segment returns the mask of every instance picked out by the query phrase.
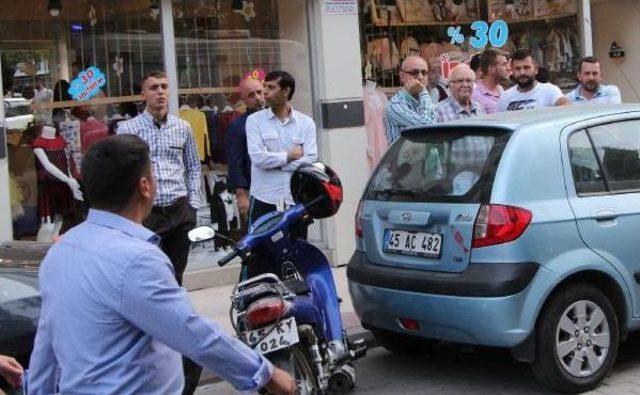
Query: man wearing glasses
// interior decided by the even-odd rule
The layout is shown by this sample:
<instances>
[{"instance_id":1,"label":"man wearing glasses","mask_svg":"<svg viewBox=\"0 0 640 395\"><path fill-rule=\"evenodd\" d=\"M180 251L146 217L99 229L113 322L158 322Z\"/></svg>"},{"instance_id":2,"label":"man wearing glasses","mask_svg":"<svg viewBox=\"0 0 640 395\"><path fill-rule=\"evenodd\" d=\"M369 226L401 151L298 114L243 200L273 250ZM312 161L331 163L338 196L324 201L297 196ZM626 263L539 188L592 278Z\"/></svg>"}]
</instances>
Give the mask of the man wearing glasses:
<instances>
[{"instance_id":1,"label":"man wearing glasses","mask_svg":"<svg viewBox=\"0 0 640 395\"><path fill-rule=\"evenodd\" d=\"M455 67L451 72L449 78L449 88L452 95L439 103L436 107L436 118L438 123L451 121L485 113L481 105L477 102L471 99L475 78L475 73L467 64L462 64Z\"/></svg>"},{"instance_id":2,"label":"man wearing glasses","mask_svg":"<svg viewBox=\"0 0 640 395\"><path fill-rule=\"evenodd\" d=\"M427 88L429 70L427 62L419 56L409 56L403 62L400 69L400 79L404 87L392 97L387 104L385 110L385 130L387 139L390 144L399 137L401 129L408 127L434 124L436 120L435 116L434 107Z\"/></svg>"}]
</instances>

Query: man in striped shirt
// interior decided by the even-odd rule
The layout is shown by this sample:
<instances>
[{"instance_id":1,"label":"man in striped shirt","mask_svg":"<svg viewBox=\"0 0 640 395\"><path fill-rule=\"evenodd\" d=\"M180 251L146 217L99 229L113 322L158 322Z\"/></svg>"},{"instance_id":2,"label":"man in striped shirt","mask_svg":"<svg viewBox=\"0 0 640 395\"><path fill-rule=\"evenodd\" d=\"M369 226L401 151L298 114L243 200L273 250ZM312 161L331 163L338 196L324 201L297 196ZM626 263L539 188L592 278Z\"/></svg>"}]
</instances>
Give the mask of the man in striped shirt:
<instances>
[{"instance_id":1,"label":"man in striped shirt","mask_svg":"<svg viewBox=\"0 0 640 395\"><path fill-rule=\"evenodd\" d=\"M400 79L404 87L392 97L387 104L385 110L385 131L389 145L398 138L400 134L400 130L407 127L425 125L430 125L436 123L435 116L434 107L428 91L426 88L428 80L429 69L426 61L418 56L409 56L402 63L400 70Z\"/></svg>"},{"instance_id":2,"label":"man in striped shirt","mask_svg":"<svg viewBox=\"0 0 640 395\"><path fill-rule=\"evenodd\" d=\"M140 137L149 144L151 161L157 185L157 189L152 212L144 221L143 225L161 237L160 246L162 250L171 260L177 282L182 286L182 279L187 263L190 245L188 232L196 226L196 211L199 205L201 166L196 144L190 124L168 113L168 80L165 72L154 71L146 74L141 81L142 97L146 104L145 112L119 125L117 134L132 134ZM182 394L192 394L196 389L200 374L201 368L184 357L185 386Z\"/></svg>"}]
</instances>

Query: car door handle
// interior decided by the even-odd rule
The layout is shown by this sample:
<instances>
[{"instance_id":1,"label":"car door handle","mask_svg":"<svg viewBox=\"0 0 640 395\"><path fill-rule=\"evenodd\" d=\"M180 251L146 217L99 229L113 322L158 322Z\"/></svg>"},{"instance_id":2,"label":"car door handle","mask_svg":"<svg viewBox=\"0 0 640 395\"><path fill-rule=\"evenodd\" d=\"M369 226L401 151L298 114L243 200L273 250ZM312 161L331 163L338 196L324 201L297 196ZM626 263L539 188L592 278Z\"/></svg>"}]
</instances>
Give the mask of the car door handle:
<instances>
[{"instance_id":1,"label":"car door handle","mask_svg":"<svg viewBox=\"0 0 640 395\"><path fill-rule=\"evenodd\" d=\"M603 208L601 209L597 209L596 212L595 217L596 221L609 221L617 219L619 215L617 211L614 209L607 208Z\"/></svg>"}]
</instances>

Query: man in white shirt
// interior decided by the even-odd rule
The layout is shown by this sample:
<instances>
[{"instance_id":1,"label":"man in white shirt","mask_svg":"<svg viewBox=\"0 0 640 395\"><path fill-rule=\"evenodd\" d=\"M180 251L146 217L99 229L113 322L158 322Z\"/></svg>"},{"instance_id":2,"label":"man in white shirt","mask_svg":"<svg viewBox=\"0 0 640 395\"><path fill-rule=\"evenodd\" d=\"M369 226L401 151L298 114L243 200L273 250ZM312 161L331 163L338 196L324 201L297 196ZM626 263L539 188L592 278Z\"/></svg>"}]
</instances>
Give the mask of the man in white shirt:
<instances>
[{"instance_id":1,"label":"man in white shirt","mask_svg":"<svg viewBox=\"0 0 640 395\"><path fill-rule=\"evenodd\" d=\"M528 50L517 50L512 57L512 64L513 76L517 85L505 91L498 102L498 112L507 111L514 111L566 105L570 103L558 87L550 83L540 83L535 80L538 70L538 66Z\"/></svg>"},{"instance_id":2,"label":"man in white shirt","mask_svg":"<svg viewBox=\"0 0 640 395\"><path fill-rule=\"evenodd\" d=\"M621 103L621 95L619 89L613 85L606 85L602 84L604 74L602 71L600 62L594 57L586 57L581 60L578 75L578 79L581 84L567 95L568 99L573 103L580 104L590 104L594 103L605 104L617 104Z\"/></svg>"},{"instance_id":3,"label":"man in white shirt","mask_svg":"<svg viewBox=\"0 0 640 395\"><path fill-rule=\"evenodd\" d=\"M300 164L315 162L317 158L316 125L310 117L293 109L290 102L295 90L295 79L286 71L272 71L264 79L264 97L268 107L249 116L246 123L247 147L251 161L251 180L250 191L251 199L249 215L250 225L263 215L275 211L283 211L294 204L289 185L292 173ZM301 236L306 237L306 229Z\"/></svg>"}]
</instances>

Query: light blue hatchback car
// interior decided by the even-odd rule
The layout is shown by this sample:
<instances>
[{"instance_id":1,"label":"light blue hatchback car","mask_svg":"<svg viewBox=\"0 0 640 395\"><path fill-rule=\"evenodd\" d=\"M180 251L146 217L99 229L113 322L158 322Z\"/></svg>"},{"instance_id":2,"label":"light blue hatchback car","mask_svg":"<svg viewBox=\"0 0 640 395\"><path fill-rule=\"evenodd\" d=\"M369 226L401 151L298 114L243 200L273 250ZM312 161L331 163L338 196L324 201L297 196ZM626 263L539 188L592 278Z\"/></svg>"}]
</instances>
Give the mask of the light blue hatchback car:
<instances>
[{"instance_id":1,"label":"light blue hatchback car","mask_svg":"<svg viewBox=\"0 0 640 395\"><path fill-rule=\"evenodd\" d=\"M535 376L552 389L575 393L596 387L614 363L620 341L640 326L640 105L619 105L615 106L578 106L500 114L430 127L404 130L399 140L392 145L373 174L364 193L356 219L357 249L348 266L349 287L355 309L365 328L370 328L381 344L394 351L418 351L426 338L510 348L516 359L531 363Z\"/></svg>"}]
</instances>

